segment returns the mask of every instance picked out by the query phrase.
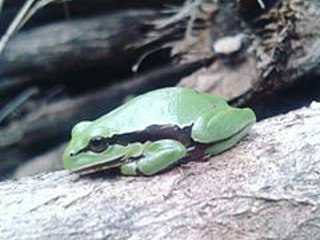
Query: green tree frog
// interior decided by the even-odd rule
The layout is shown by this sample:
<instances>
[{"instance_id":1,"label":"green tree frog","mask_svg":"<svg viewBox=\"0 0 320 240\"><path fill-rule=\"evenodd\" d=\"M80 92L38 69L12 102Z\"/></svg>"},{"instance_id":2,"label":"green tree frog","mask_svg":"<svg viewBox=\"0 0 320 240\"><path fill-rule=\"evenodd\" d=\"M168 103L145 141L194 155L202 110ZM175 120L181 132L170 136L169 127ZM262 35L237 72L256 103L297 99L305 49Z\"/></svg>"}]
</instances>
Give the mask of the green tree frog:
<instances>
[{"instance_id":1,"label":"green tree frog","mask_svg":"<svg viewBox=\"0 0 320 240\"><path fill-rule=\"evenodd\" d=\"M86 121L76 124L72 130L71 140L64 153L63 159L65 168L69 170L81 173L89 173L111 168L119 168L123 175L154 175L182 161L197 158L206 157L220 153L232 147L246 135L251 126L255 123L256 119L254 112L248 108L239 109L229 106L225 100L217 96L201 93L188 88L174 87L170 87L152 91L136 97L119 107L94 121Z\"/></svg>"}]
</instances>

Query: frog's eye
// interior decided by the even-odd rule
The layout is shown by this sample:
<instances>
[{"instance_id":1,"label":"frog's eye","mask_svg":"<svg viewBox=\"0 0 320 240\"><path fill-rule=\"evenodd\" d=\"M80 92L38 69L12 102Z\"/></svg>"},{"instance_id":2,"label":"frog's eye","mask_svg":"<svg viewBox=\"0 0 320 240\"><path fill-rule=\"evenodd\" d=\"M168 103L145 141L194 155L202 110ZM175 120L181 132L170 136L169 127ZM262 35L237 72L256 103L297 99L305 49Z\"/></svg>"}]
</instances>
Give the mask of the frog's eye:
<instances>
[{"instance_id":1,"label":"frog's eye","mask_svg":"<svg viewBox=\"0 0 320 240\"><path fill-rule=\"evenodd\" d=\"M92 138L89 143L89 149L93 152L99 153L103 151L108 148L108 143L106 139L102 137L98 136L93 138Z\"/></svg>"}]
</instances>

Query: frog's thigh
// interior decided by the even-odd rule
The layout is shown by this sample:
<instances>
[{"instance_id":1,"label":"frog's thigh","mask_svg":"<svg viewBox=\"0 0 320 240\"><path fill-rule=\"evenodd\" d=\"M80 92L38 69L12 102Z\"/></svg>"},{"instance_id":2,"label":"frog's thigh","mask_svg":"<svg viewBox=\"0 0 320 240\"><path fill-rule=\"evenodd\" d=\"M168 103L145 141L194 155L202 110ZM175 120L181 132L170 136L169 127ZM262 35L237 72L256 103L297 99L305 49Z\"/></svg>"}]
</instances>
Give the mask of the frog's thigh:
<instances>
[{"instance_id":1,"label":"frog's thigh","mask_svg":"<svg viewBox=\"0 0 320 240\"><path fill-rule=\"evenodd\" d=\"M253 124L255 120L255 116L252 110L248 108L244 109L240 109L231 107L226 107L222 108L216 108L204 115L199 117L195 122L192 128L191 136L193 140L202 143L210 143L219 141L227 139L241 131L243 129Z\"/></svg>"},{"instance_id":2,"label":"frog's thigh","mask_svg":"<svg viewBox=\"0 0 320 240\"><path fill-rule=\"evenodd\" d=\"M237 134L225 140L214 144L206 149L205 152L210 155L215 155L220 153L232 147L244 137L248 131L250 127L251 126L248 126Z\"/></svg>"},{"instance_id":3,"label":"frog's thigh","mask_svg":"<svg viewBox=\"0 0 320 240\"><path fill-rule=\"evenodd\" d=\"M121 172L126 175L137 175L141 173L145 175L152 175L160 171L165 169L186 155L187 151L183 144L177 141L168 139L164 139L151 143L145 150L142 158L135 162L129 163L121 166Z\"/></svg>"}]
</instances>

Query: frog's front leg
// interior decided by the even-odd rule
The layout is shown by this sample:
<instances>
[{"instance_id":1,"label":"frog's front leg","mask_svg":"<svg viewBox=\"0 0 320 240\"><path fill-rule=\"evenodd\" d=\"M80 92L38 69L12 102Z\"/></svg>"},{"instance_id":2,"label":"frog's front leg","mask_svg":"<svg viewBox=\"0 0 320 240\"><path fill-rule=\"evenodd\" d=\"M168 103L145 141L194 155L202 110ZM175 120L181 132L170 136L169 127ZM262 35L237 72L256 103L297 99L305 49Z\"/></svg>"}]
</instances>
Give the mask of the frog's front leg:
<instances>
[{"instance_id":1,"label":"frog's front leg","mask_svg":"<svg viewBox=\"0 0 320 240\"><path fill-rule=\"evenodd\" d=\"M254 112L250 108L242 109L230 107L223 107L221 108L217 108L198 118L193 126L191 136L193 140L202 143L208 144L212 144L212 147L207 148L206 152L211 155L217 154L230 148L243 138L246 134L252 125L256 120Z\"/></svg>"},{"instance_id":2,"label":"frog's front leg","mask_svg":"<svg viewBox=\"0 0 320 240\"><path fill-rule=\"evenodd\" d=\"M125 175L140 175L138 174L147 175L152 175L157 173L160 171L165 169L174 163L186 156L187 151L184 145L178 141L169 139L164 139L151 143L145 150L142 158L136 161L122 165L120 168L121 173Z\"/></svg>"}]
</instances>

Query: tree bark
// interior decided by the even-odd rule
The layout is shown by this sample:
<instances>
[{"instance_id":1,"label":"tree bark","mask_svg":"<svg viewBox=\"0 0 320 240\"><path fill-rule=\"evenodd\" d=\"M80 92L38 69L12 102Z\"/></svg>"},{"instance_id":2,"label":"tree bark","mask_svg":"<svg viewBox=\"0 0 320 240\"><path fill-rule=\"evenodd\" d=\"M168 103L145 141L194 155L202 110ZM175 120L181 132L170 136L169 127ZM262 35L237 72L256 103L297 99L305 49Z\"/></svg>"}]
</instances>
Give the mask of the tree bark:
<instances>
[{"instance_id":1,"label":"tree bark","mask_svg":"<svg viewBox=\"0 0 320 240\"><path fill-rule=\"evenodd\" d=\"M261 9L257 0L243 0L238 2L238 8L234 7L232 1L217 1L215 9L210 15L212 20L210 27L198 30L194 41L187 49L198 50L186 52L188 56L193 59L203 56L203 52L215 54L212 50L216 43L225 37L232 37L233 41L224 41L224 49L228 50L233 48L238 44L237 37L242 34L246 36L242 40L242 49L237 53L229 54L229 56L218 56L211 66L203 68L182 80L180 84L186 86L222 95L229 100L234 100L235 104L247 103L277 90L287 88L302 81L309 76L318 77L320 64L320 22L316 20L320 18L320 5L318 0L305 1L301 0L284 0L264 1L267 9ZM187 46L186 40L182 45ZM199 0L204 4L205 0Z\"/></svg>"},{"instance_id":2,"label":"tree bark","mask_svg":"<svg viewBox=\"0 0 320 240\"><path fill-rule=\"evenodd\" d=\"M190 162L160 175L149 177L126 177L104 173L89 177L83 177L64 171L54 172L0 183L0 231L2 239L69 239L201 239L320 239L320 175L320 147L319 143L320 129L320 103L315 103L308 107L260 122L255 125L248 136L235 147L224 153L202 162Z\"/></svg>"}]
</instances>

